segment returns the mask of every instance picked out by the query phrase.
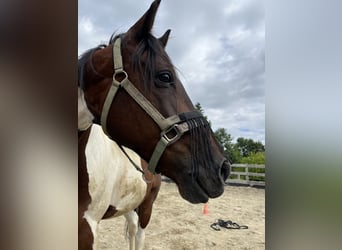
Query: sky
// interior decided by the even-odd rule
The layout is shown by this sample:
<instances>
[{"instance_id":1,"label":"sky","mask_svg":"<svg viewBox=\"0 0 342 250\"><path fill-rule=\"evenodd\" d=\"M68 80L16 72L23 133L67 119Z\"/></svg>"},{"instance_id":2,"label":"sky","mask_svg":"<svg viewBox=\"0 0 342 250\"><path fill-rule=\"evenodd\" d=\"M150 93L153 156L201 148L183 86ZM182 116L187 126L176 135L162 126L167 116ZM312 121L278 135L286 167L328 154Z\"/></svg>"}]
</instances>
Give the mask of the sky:
<instances>
[{"instance_id":1,"label":"sky","mask_svg":"<svg viewBox=\"0 0 342 250\"><path fill-rule=\"evenodd\" d=\"M214 131L219 128L224 128L232 136L234 141L240 137L248 138L265 143L265 12L262 0L162 0L155 21L152 33L157 37L161 36L167 29L171 29L171 33L166 50L178 72L178 75L193 103L200 103L206 116L210 119ZM123 1L113 0L78 0L78 56L88 49L103 43L107 43L112 33L121 33L126 31L146 12L153 0L127 0Z\"/></svg>"}]
</instances>

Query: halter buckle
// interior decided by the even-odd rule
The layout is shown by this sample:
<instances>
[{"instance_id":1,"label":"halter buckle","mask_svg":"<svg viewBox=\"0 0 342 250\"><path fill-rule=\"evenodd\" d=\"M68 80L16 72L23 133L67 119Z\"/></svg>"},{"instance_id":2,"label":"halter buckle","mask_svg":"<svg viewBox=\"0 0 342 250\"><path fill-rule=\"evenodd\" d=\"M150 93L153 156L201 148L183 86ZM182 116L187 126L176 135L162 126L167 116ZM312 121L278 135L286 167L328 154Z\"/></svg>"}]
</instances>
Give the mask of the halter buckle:
<instances>
[{"instance_id":1,"label":"halter buckle","mask_svg":"<svg viewBox=\"0 0 342 250\"><path fill-rule=\"evenodd\" d=\"M174 124L169 128L168 129L161 132L161 137L162 137L166 140L168 145L173 143L177 141L182 135L183 133L179 130L178 126L179 126L178 124Z\"/></svg>"}]
</instances>

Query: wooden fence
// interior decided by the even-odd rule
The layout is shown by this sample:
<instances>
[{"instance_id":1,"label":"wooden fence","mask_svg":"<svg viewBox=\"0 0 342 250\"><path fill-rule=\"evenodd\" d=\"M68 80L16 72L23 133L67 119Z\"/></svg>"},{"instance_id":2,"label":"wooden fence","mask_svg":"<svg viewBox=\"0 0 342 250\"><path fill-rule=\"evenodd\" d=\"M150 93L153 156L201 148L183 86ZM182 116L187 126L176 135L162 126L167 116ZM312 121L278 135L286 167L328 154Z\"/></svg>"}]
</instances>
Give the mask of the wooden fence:
<instances>
[{"instance_id":1,"label":"wooden fence","mask_svg":"<svg viewBox=\"0 0 342 250\"><path fill-rule=\"evenodd\" d=\"M232 164L231 169L230 176L227 180L226 183L231 184L240 184L254 186L265 186L265 172L265 165L259 165L239 164ZM243 169L243 171L239 171L235 168ZM264 170L260 170L263 172L261 173L259 169L264 169ZM258 178L253 178L253 177L257 177ZM260 179L261 180L256 180L256 179ZM253 169L253 171L250 170Z\"/></svg>"}]
</instances>

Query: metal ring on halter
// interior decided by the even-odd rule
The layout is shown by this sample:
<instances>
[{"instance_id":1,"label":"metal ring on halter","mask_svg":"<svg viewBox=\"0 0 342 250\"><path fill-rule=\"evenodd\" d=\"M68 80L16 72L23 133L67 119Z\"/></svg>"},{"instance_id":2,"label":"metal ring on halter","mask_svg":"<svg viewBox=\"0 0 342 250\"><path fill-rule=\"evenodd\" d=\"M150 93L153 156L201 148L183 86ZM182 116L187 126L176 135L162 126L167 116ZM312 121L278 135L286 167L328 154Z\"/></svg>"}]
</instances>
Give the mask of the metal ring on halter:
<instances>
[{"instance_id":1,"label":"metal ring on halter","mask_svg":"<svg viewBox=\"0 0 342 250\"><path fill-rule=\"evenodd\" d=\"M120 71L115 71L113 75L113 83L116 82L120 83L126 80L127 78L128 80L128 73L127 75L126 71L122 70L118 70ZM120 81L116 79L116 75L117 76L121 74L125 75L124 76L124 78Z\"/></svg>"}]
</instances>

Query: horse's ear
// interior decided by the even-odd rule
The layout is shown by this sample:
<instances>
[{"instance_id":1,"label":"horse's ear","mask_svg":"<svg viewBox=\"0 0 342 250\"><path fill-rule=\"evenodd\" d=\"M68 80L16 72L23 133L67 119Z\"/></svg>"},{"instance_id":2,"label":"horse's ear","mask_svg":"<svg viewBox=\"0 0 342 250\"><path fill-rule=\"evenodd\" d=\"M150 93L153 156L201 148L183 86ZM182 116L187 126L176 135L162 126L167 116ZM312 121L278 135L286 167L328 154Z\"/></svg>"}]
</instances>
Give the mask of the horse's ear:
<instances>
[{"instance_id":1,"label":"horse's ear","mask_svg":"<svg viewBox=\"0 0 342 250\"><path fill-rule=\"evenodd\" d=\"M127 34L133 38L137 41L141 41L142 38L149 34L152 28L157 11L158 8L161 0L155 0L151 5L147 12L128 30Z\"/></svg>"},{"instance_id":2,"label":"horse's ear","mask_svg":"<svg viewBox=\"0 0 342 250\"><path fill-rule=\"evenodd\" d=\"M162 44L164 48L166 47L169 37L171 31L169 28L164 34L162 37L158 38L158 39Z\"/></svg>"}]
</instances>

